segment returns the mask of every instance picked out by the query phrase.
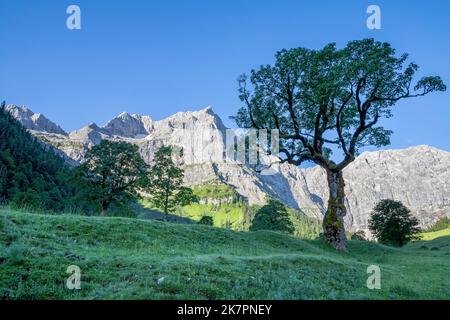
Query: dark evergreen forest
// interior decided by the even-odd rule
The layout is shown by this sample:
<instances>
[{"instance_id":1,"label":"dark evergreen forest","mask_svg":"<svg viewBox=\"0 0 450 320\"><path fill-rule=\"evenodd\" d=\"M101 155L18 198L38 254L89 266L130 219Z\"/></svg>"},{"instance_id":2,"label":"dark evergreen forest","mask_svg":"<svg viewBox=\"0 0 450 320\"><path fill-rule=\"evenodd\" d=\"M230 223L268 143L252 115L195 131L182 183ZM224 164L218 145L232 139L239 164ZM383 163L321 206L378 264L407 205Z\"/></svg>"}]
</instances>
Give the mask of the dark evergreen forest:
<instances>
[{"instance_id":1,"label":"dark evergreen forest","mask_svg":"<svg viewBox=\"0 0 450 320\"><path fill-rule=\"evenodd\" d=\"M51 147L43 145L34 137L16 120L4 109L4 102L0 107L0 203L9 203L14 206L22 206L26 203L27 209L39 209L55 211L65 210L70 204L72 191L66 181L70 168L61 157L55 154Z\"/></svg>"}]
</instances>

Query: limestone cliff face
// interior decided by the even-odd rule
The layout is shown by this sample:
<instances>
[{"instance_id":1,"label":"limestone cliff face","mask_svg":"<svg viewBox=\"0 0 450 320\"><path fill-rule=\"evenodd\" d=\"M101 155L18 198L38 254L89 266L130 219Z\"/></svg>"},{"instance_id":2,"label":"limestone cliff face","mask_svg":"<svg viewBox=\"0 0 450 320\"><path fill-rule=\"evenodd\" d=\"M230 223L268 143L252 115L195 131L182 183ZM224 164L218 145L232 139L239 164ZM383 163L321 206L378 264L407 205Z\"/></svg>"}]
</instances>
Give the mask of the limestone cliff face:
<instances>
[{"instance_id":1,"label":"limestone cliff face","mask_svg":"<svg viewBox=\"0 0 450 320\"><path fill-rule=\"evenodd\" d=\"M221 161L223 157L225 127L220 119L209 107L200 111L179 113L160 121L153 121L149 116L131 115L124 112L103 126L99 126L94 123L65 135L58 132L43 131L18 117L20 122L46 142L54 145L68 157L78 162L82 162L85 154L88 149L106 139L127 141L138 145L144 160L150 163L153 159L153 155L161 145L171 145L183 148L184 160L186 165L199 163Z\"/></svg>"},{"instance_id":2,"label":"limestone cliff face","mask_svg":"<svg viewBox=\"0 0 450 320\"><path fill-rule=\"evenodd\" d=\"M347 227L354 231L361 230L368 231L368 219L373 208L381 199L392 199L400 201L407 206L418 219L423 227L432 225L442 216L450 216L450 153L428 146L419 146L400 150L387 150L363 153L351 164L344 171L347 213L346 220ZM310 216L322 218L326 210L328 197L328 189L325 172L321 167L306 168L299 168L288 164L274 165L276 173L272 175L262 175L242 165L223 163L195 165L186 169L186 183L195 185L214 179L218 179L232 186L246 199L251 203L260 204L264 203L265 196L269 195L278 199L287 205L301 210Z\"/></svg>"},{"instance_id":3,"label":"limestone cliff face","mask_svg":"<svg viewBox=\"0 0 450 320\"><path fill-rule=\"evenodd\" d=\"M28 129L34 130L42 132L59 134L66 135L66 132L57 125L49 120L41 114L35 113L26 107L25 106L7 105L5 109L9 112L20 122Z\"/></svg>"},{"instance_id":4,"label":"limestone cliff face","mask_svg":"<svg viewBox=\"0 0 450 320\"><path fill-rule=\"evenodd\" d=\"M130 115L124 111L118 116L110 121L103 127L103 131L110 135L113 135L131 138L135 138L144 137L148 135L152 129L152 119L147 116L141 116L136 114Z\"/></svg>"},{"instance_id":5,"label":"limestone cliff face","mask_svg":"<svg viewBox=\"0 0 450 320\"><path fill-rule=\"evenodd\" d=\"M363 153L351 164L344 171L347 213L346 220L347 224L356 230L367 230L370 213L376 204L383 199L392 199L400 201L411 210L414 215L418 218L422 226L429 226L445 215L450 216L450 153L428 146L418 146L400 150L387 150ZM293 197L303 211L316 216L320 216L325 212L328 196L328 192L325 172L320 168L301 169L284 164L279 171L289 184Z\"/></svg>"},{"instance_id":6,"label":"limestone cliff face","mask_svg":"<svg viewBox=\"0 0 450 320\"><path fill-rule=\"evenodd\" d=\"M151 164L155 152L162 144L183 147L185 168L185 184L190 185L197 185L215 180L232 186L242 198L253 204L263 204L267 195L277 198L290 207L300 209L311 216L322 218L326 208L328 195L325 172L318 167L304 169L287 164L274 164L272 174L259 173L244 165L224 159L226 129L220 118L209 108L191 112L181 112L160 121L154 121L149 116L131 115L124 112L103 126L99 126L93 123L79 130L67 134L60 127L48 120L43 122L32 119L47 119L42 116L36 117L32 111L26 108L12 107L8 109L24 126L45 143L54 146L67 159L73 163L82 162L88 149L103 139L121 140L137 144L145 161ZM402 201L419 219L422 226L431 225L443 215L450 216L450 153L428 146L418 146L401 150L388 150L364 153L345 169L344 174L346 185L347 226L353 230L367 230L367 224L370 212L379 200L387 198Z\"/></svg>"}]
</instances>

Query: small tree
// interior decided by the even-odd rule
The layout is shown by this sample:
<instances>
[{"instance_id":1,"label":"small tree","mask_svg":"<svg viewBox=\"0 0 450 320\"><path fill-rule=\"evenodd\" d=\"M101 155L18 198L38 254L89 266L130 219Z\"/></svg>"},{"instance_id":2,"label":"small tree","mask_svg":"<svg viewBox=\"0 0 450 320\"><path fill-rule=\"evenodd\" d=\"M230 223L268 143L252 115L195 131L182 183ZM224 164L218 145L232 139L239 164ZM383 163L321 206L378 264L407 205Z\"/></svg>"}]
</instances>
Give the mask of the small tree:
<instances>
[{"instance_id":1,"label":"small tree","mask_svg":"<svg viewBox=\"0 0 450 320\"><path fill-rule=\"evenodd\" d=\"M78 169L78 175L88 189L87 191L92 199L99 202L101 209L101 216L107 216L109 207L114 202L119 202L131 198L134 194L136 188L145 176L147 166L141 157L137 146L124 142L115 142L108 140L103 140L100 144L95 146L88 151L86 155L85 161Z\"/></svg>"},{"instance_id":2,"label":"small tree","mask_svg":"<svg viewBox=\"0 0 450 320\"><path fill-rule=\"evenodd\" d=\"M371 214L371 218L369 221L369 228L371 231L377 238L380 243L396 245L401 247L410 241L417 238L416 234L421 230L418 227L418 220L410 214L410 210L404 206L401 202L387 199L379 202L376 206Z\"/></svg>"},{"instance_id":3,"label":"small tree","mask_svg":"<svg viewBox=\"0 0 450 320\"><path fill-rule=\"evenodd\" d=\"M294 231L294 227L290 219L286 208L283 204L278 201L273 199L269 199L267 204L257 211L249 231L265 230L282 231L280 232L293 233Z\"/></svg>"},{"instance_id":4,"label":"small tree","mask_svg":"<svg viewBox=\"0 0 450 320\"><path fill-rule=\"evenodd\" d=\"M204 215L206 216L201 216L203 217L199 220L198 224L209 225L209 226L213 226L214 222L213 218L214 217L210 216Z\"/></svg>"},{"instance_id":5,"label":"small tree","mask_svg":"<svg viewBox=\"0 0 450 320\"><path fill-rule=\"evenodd\" d=\"M156 152L154 165L150 168L148 176L148 186L147 188L151 195L151 202L156 207L163 210L166 215L171 211L178 206L184 206L198 201L198 199L190 188L182 186L183 178L184 174L183 169L178 166L172 159L172 147L168 146L163 146Z\"/></svg>"}]
</instances>

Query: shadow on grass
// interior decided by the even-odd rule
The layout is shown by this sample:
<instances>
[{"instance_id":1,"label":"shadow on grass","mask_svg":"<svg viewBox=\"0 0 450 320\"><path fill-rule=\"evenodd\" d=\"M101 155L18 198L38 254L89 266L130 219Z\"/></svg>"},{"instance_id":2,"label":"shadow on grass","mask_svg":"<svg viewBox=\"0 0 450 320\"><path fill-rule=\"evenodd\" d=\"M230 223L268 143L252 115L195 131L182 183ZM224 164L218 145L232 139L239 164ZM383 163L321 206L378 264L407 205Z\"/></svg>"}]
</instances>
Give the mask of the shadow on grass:
<instances>
[{"instance_id":1,"label":"shadow on grass","mask_svg":"<svg viewBox=\"0 0 450 320\"><path fill-rule=\"evenodd\" d=\"M432 240L421 240L415 241L411 243L406 247L410 248L428 250L449 250L450 252L450 236L442 236L436 238Z\"/></svg>"},{"instance_id":2,"label":"shadow on grass","mask_svg":"<svg viewBox=\"0 0 450 320\"><path fill-rule=\"evenodd\" d=\"M137 218L142 219L156 220L161 221L165 221L173 223L186 224L196 224L197 222L191 219L185 217L181 217L176 215L170 214L165 215L163 212L156 210L144 207L143 205L139 204L135 204L135 207L133 208L137 214Z\"/></svg>"}]
</instances>

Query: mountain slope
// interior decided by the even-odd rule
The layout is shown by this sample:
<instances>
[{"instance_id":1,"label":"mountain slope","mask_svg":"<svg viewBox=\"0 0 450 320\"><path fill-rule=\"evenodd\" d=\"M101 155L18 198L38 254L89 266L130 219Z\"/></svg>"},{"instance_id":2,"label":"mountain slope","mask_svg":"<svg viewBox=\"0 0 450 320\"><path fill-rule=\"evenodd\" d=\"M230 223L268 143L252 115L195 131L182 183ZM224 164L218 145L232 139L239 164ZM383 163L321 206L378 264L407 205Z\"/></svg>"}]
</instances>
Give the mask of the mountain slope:
<instances>
[{"instance_id":1,"label":"mountain slope","mask_svg":"<svg viewBox=\"0 0 450 320\"><path fill-rule=\"evenodd\" d=\"M372 210L381 199L393 199L403 202L419 220L421 227L429 227L443 216L450 216L450 153L428 146L416 146L400 150L384 150L372 152L365 152L344 170L344 176L346 183L346 205L348 212L346 218L347 224L355 230L367 230L369 216ZM325 212L328 198L328 191L325 172L320 168L301 169L290 166L285 166L279 170L289 183L295 200L299 203L302 210L316 216L320 216Z\"/></svg>"},{"instance_id":2,"label":"mountain slope","mask_svg":"<svg viewBox=\"0 0 450 320\"><path fill-rule=\"evenodd\" d=\"M234 232L229 230L197 225L183 225L123 218L105 218L61 215L55 216L20 213L0 209L0 299L450 299L450 273L450 241L448 237L425 242L416 242L403 249L391 248L369 242L349 241L349 253L339 253L319 241L307 241L272 232ZM81 290L70 291L64 286L67 278L66 270L69 265L78 265L81 270ZM378 265L381 269L381 290L369 290L366 286L368 265Z\"/></svg>"},{"instance_id":3,"label":"mountain slope","mask_svg":"<svg viewBox=\"0 0 450 320\"><path fill-rule=\"evenodd\" d=\"M22 125L28 129L43 132L59 134L64 135L68 135L61 127L49 120L42 114L36 113L29 109L25 106L7 105L5 110L13 115L15 119L19 121Z\"/></svg>"},{"instance_id":4,"label":"mountain slope","mask_svg":"<svg viewBox=\"0 0 450 320\"><path fill-rule=\"evenodd\" d=\"M67 202L69 190L64 180L64 176L68 169L64 161L50 150L44 150L41 143L21 126L11 115L0 106L0 203L11 202L16 205L21 205L25 203L32 209L40 208L54 210L63 210Z\"/></svg>"},{"instance_id":5,"label":"mountain slope","mask_svg":"<svg viewBox=\"0 0 450 320\"><path fill-rule=\"evenodd\" d=\"M328 195L328 190L324 171L318 167L303 169L287 164L272 164L272 174L259 173L245 165L229 160L225 161L224 154L227 143L226 129L219 116L209 107L198 111L180 112L163 120L155 121L148 116L121 114L103 126L99 126L94 123L67 135L34 130L31 126L31 132L44 142L55 147L68 159L73 163L82 161L87 150L104 139L122 140L137 144L145 161L151 163L156 150L163 144L182 147L184 152L185 174L185 184L193 186L215 181L231 186L250 204L263 204L267 195L277 198L289 207L299 209L313 217L321 218L325 212ZM401 150L388 150L364 153L345 169L347 214L346 219L347 227L353 231L362 230L367 231L367 220L372 209L379 200L389 198L401 201L410 208L413 214L418 217L422 227L430 226L443 216L450 216L450 153L427 146L419 146Z\"/></svg>"}]
</instances>

